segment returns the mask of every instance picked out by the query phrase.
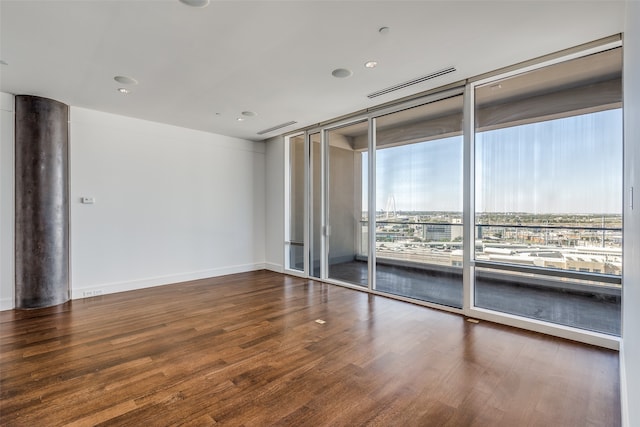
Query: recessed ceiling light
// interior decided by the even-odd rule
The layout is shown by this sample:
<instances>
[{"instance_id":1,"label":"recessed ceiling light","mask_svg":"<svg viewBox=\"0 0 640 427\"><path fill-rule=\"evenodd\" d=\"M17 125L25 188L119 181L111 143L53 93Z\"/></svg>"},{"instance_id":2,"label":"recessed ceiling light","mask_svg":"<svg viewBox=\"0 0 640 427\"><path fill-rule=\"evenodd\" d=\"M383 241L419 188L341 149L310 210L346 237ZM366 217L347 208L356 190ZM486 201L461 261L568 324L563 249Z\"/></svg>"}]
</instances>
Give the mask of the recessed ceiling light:
<instances>
[{"instance_id":1,"label":"recessed ceiling light","mask_svg":"<svg viewBox=\"0 0 640 427\"><path fill-rule=\"evenodd\" d=\"M188 6L200 8L205 7L210 4L210 0L178 0L182 3Z\"/></svg>"},{"instance_id":2,"label":"recessed ceiling light","mask_svg":"<svg viewBox=\"0 0 640 427\"><path fill-rule=\"evenodd\" d=\"M241 114L244 116L249 117L253 117L257 116L257 113L252 111L243 111Z\"/></svg>"},{"instance_id":3,"label":"recessed ceiling light","mask_svg":"<svg viewBox=\"0 0 640 427\"><path fill-rule=\"evenodd\" d=\"M380 30L378 30L380 34L388 34L390 30L390 28L385 26L382 27L378 29Z\"/></svg>"},{"instance_id":4,"label":"recessed ceiling light","mask_svg":"<svg viewBox=\"0 0 640 427\"><path fill-rule=\"evenodd\" d=\"M375 61L369 61L365 63L365 67L368 68L374 68L376 67L378 63Z\"/></svg>"},{"instance_id":5,"label":"recessed ceiling light","mask_svg":"<svg viewBox=\"0 0 640 427\"><path fill-rule=\"evenodd\" d=\"M139 82L137 80L131 77L125 76L115 76L114 79L116 82L127 85L135 85Z\"/></svg>"},{"instance_id":6,"label":"recessed ceiling light","mask_svg":"<svg viewBox=\"0 0 640 427\"><path fill-rule=\"evenodd\" d=\"M246 119L242 117L238 117L236 120L239 122L241 122L245 120Z\"/></svg>"},{"instance_id":7,"label":"recessed ceiling light","mask_svg":"<svg viewBox=\"0 0 640 427\"><path fill-rule=\"evenodd\" d=\"M345 78L349 77L353 74L352 71L344 68L339 68L332 71L332 75L337 78Z\"/></svg>"},{"instance_id":8,"label":"recessed ceiling light","mask_svg":"<svg viewBox=\"0 0 640 427\"><path fill-rule=\"evenodd\" d=\"M117 91L122 94L128 94L130 91L128 89L124 88L118 88Z\"/></svg>"}]
</instances>

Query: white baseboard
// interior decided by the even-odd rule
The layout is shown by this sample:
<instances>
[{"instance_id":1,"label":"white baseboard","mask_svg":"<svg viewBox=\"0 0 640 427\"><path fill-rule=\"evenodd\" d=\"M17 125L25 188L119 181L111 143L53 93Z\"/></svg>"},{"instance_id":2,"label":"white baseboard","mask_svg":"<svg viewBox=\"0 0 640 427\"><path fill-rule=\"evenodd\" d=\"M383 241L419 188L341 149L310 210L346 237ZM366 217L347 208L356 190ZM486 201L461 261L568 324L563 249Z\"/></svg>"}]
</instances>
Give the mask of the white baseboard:
<instances>
[{"instance_id":1,"label":"white baseboard","mask_svg":"<svg viewBox=\"0 0 640 427\"><path fill-rule=\"evenodd\" d=\"M264 269L271 269L266 263L255 263L253 264L246 264L179 274L153 277L149 278L110 283L104 283L96 285L79 288L72 287L71 292L71 299L79 299L91 296L95 296L165 285L176 283L209 278ZM15 302L13 298L0 298L0 311L15 309ZM90 296L85 294L90 292Z\"/></svg>"},{"instance_id":2,"label":"white baseboard","mask_svg":"<svg viewBox=\"0 0 640 427\"><path fill-rule=\"evenodd\" d=\"M620 382L621 415L622 427L631 427L629 417L629 405L627 393L627 383L626 366L624 346L624 340L622 339L620 343L619 360Z\"/></svg>"},{"instance_id":3,"label":"white baseboard","mask_svg":"<svg viewBox=\"0 0 640 427\"><path fill-rule=\"evenodd\" d=\"M15 308L15 302L13 298L0 298L0 311L9 310L11 310Z\"/></svg>"},{"instance_id":4,"label":"white baseboard","mask_svg":"<svg viewBox=\"0 0 640 427\"><path fill-rule=\"evenodd\" d=\"M79 299L87 297L147 288L189 281L209 278L226 275L246 272L260 270L265 268L264 263L255 263L199 271L172 275L160 276L155 277L122 282L106 283L80 288L72 288L71 295L71 299Z\"/></svg>"},{"instance_id":5,"label":"white baseboard","mask_svg":"<svg viewBox=\"0 0 640 427\"><path fill-rule=\"evenodd\" d=\"M264 264L264 268L268 270L273 271L279 273L283 273L284 271L283 265L275 263L265 262Z\"/></svg>"}]
</instances>

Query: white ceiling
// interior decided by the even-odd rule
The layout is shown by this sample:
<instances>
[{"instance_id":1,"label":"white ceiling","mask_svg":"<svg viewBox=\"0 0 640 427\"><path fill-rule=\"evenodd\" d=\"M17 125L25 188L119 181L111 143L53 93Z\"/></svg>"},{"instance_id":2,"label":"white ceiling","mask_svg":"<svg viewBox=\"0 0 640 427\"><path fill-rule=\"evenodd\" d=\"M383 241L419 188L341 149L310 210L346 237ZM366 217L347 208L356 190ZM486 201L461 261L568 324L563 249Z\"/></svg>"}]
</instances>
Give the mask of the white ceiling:
<instances>
[{"instance_id":1,"label":"white ceiling","mask_svg":"<svg viewBox=\"0 0 640 427\"><path fill-rule=\"evenodd\" d=\"M14 1L0 0L0 59L8 64L0 66L0 91L49 97L71 105L252 140L259 140L503 67L624 31L624 0L594 1L483 1L215 1L205 8L190 8L175 0L75 0ZM365 95L451 66L458 71L372 100ZM119 74L133 77L140 82L125 96L115 90L123 86L112 79ZM256 132L288 121L298 121L296 125L261 136ZM332 69L349 68L354 74L345 80L332 77ZM245 109L259 114L240 122L236 120ZM366 69L363 64L370 59L378 62L378 68ZM386 35L377 31L383 25L391 29Z\"/></svg>"}]
</instances>

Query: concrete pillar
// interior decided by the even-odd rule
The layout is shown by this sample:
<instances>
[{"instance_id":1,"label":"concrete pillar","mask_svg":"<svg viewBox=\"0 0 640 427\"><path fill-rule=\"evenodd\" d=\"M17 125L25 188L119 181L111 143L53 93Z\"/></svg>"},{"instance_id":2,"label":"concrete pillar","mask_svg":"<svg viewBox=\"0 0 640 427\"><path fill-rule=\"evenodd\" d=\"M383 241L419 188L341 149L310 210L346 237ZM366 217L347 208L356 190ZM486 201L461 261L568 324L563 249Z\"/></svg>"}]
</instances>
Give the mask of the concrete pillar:
<instances>
[{"instance_id":1,"label":"concrete pillar","mask_svg":"<svg viewBox=\"0 0 640 427\"><path fill-rule=\"evenodd\" d=\"M16 280L15 285L15 308L37 308L61 304L69 300L69 220L68 155L69 107L61 102L35 96L17 95L15 99L15 245Z\"/></svg>"}]
</instances>

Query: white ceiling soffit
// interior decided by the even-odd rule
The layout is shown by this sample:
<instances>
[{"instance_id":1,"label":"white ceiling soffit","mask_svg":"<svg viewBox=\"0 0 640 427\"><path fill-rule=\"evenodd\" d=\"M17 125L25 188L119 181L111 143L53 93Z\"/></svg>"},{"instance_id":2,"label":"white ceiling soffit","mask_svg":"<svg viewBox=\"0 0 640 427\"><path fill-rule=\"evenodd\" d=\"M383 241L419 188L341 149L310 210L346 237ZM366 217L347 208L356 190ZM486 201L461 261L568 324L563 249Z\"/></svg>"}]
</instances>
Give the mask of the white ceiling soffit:
<instances>
[{"instance_id":1,"label":"white ceiling soffit","mask_svg":"<svg viewBox=\"0 0 640 427\"><path fill-rule=\"evenodd\" d=\"M623 32L625 2L621 0L599 1L349 1L211 1L207 7L189 7L177 0L137 1L1 0L0 13L0 91L43 96L76 106L252 140L261 140L278 134L283 128L258 135L261 131L294 121L301 128L553 52ZM456 71L410 85L369 100L367 95L454 65ZM349 78L334 78L331 72L339 67L353 71ZM138 83L123 88L114 76L132 77ZM377 68L365 68L367 61L377 61ZM256 112L255 116L242 116L243 111Z\"/></svg>"}]
</instances>

